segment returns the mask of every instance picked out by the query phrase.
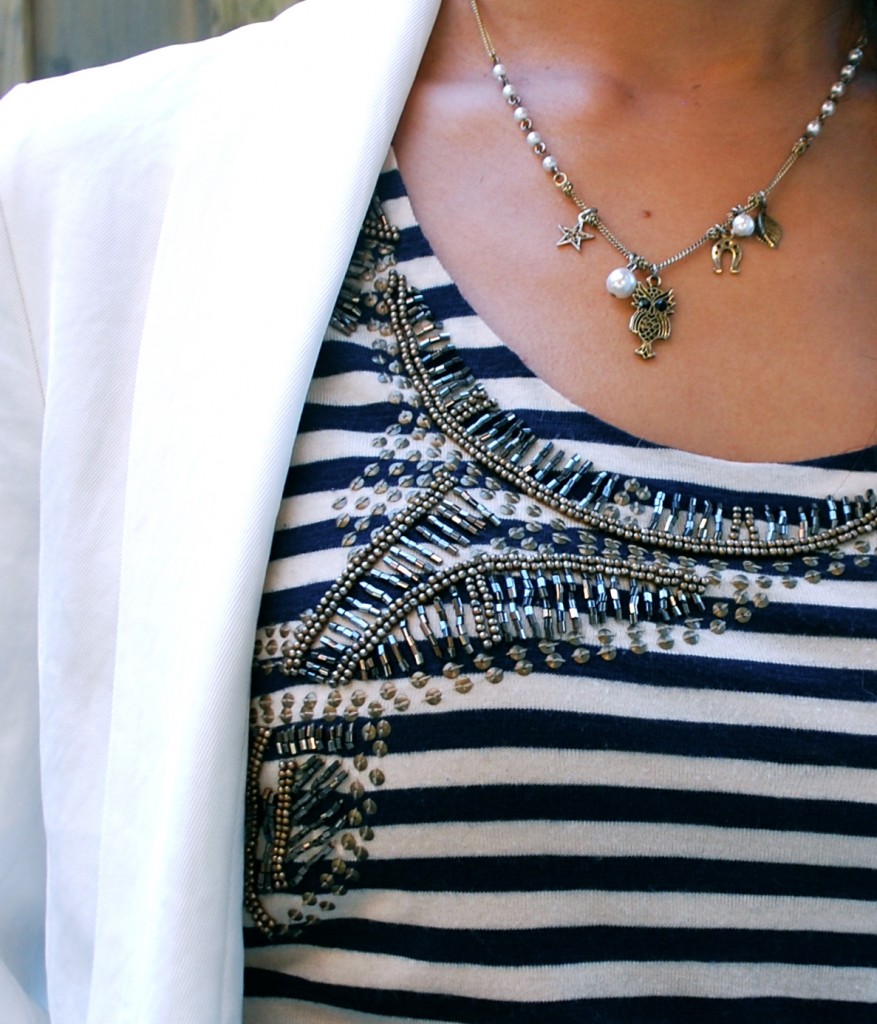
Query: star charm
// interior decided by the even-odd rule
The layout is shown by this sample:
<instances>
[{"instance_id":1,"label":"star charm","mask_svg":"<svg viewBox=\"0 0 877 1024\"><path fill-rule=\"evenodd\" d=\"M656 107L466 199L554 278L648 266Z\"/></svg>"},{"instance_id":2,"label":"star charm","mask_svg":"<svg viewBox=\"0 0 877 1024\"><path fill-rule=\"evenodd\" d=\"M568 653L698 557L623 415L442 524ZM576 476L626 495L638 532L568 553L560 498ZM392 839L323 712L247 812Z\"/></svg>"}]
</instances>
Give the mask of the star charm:
<instances>
[{"instance_id":1,"label":"star charm","mask_svg":"<svg viewBox=\"0 0 877 1024\"><path fill-rule=\"evenodd\" d=\"M561 239L556 243L558 247L567 245L571 245L577 252L581 252L581 246L584 241L591 240L595 237L593 234L587 233L584 229L583 224L580 219L574 227L566 227L562 225L557 225L562 234Z\"/></svg>"}]
</instances>

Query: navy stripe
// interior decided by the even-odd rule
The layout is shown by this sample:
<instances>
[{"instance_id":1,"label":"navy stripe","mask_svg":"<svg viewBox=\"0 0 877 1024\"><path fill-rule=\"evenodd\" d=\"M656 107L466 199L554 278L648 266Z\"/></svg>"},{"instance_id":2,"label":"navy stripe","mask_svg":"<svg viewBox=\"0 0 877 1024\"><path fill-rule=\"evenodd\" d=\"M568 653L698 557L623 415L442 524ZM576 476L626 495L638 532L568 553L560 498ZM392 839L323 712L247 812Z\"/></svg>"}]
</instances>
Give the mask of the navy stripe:
<instances>
[{"instance_id":1,"label":"navy stripe","mask_svg":"<svg viewBox=\"0 0 877 1024\"><path fill-rule=\"evenodd\" d=\"M342 430L366 434L369 439L383 433L395 417L392 406L388 403L357 404L356 407L327 405L310 402L304 408L299 430L300 434L324 430ZM338 486L346 486L350 480L338 481Z\"/></svg>"},{"instance_id":2,"label":"navy stripe","mask_svg":"<svg viewBox=\"0 0 877 1024\"><path fill-rule=\"evenodd\" d=\"M877 471L877 445L824 457L811 460L802 461L799 465L833 470L837 469L855 472L872 472Z\"/></svg>"},{"instance_id":3,"label":"navy stripe","mask_svg":"<svg viewBox=\"0 0 877 1024\"><path fill-rule=\"evenodd\" d=\"M593 890L798 896L863 901L877 900L877 871L859 868L660 857L531 856L482 856L463 859L443 858L369 859L356 865L361 875L356 888L422 892L488 892Z\"/></svg>"},{"instance_id":4,"label":"navy stripe","mask_svg":"<svg viewBox=\"0 0 877 1024\"><path fill-rule=\"evenodd\" d=\"M303 466L291 466L287 473L283 493L284 498L307 495L320 491L335 490L341 487L348 488L351 482L361 475L366 461L360 456L352 456L346 458L326 459Z\"/></svg>"},{"instance_id":5,"label":"navy stripe","mask_svg":"<svg viewBox=\"0 0 877 1024\"><path fill-rule=\"evenodd\" d=\"M310 945L434 962L504 966L559 965L619 961L659 962L669 960L698 962L812 964L841 967L877 967L877 937L820 932L795 932L737 929L696 929L641 927L563 927L509 931L483 930L472 927L449 929L351 919L336 919L330 916L308 931L303 939Z\"/></svg>"},{"instance_id":6,"label":"navy stripe","mask_svg":"<svg viewBox=\"0 0 877 1024\"><path fill-rule=\"evenodd\" d=\"M306 527L294 529L283 529L275 531L272 541L269 561L296 556L317 551L333 550L340 541L343 534L334 520L311 523Z\"/></svg>"},{"instance_id":7,"label":"navy stripe","mask_svg":"<svg viewBox=\"0 0 877 1024\"><path fill-rule=\"evenodd\" d=\"M750 621L743 626L730 622L731 628L740 629L750 633L792 636L877 639L877 618L871 608L840 608L828 606L773 602L755 611ZM330 549L339 543L343 534L354 532L355 520L343 530L336 526L334 520L315 523L295 529L276 531L272 542L270 560ZM366 541L371 532L387 524L387 515L378 517L370 517L367 529L362 532L362 543ZM709 613L700 619L705 629L711 618ZM586 633L582 640L589 639ZM687 663L683 671L688 672Z\"/></svg>"},{"instance_id":8,"label":"navy stripe","mask_svg":"<svg viewBox=\"0 0 877 1024\"><path fill-rule=\"evenodd\" d=\"M379 368L387 358L383 356L381 362L376 361L377 353L357 343L333 337L323 340L313 374L313 379L323 379L340 374L359 371L373 373L379 372Z\"/></svg>"},{"instance_id":9,"label":"navy stripe","mask_svg":"<svg viewBox=\"0 0 877 1024\"><path fill-rule=\"evenodd\" d=\"M433 255L429 244L417 226L400 229L400 240L395 250L397 262L401 264L416 259ZM469 306L465 306L469 316L473 312ZM464 302L461 296L459 301Z\"/></svg>"},{"instance_id":10,"label":"navy stripe","mask_svg":"<svg viewBox=\"0 0 877 1024\"><path fill-rule=\"evenodd\" d=\"M393 199L397 199L407 195L403 180L399 171L395 168L382 171L379 176L376 185L375 193L382 203Z\"/></svg>"},{"instance_id":11,"label":"navy stripe","mask_svg":"<svg viewBox=\"0 0 877 1024\"><path fill-rule=\"evenodd\" d=\"M815 605L770 603L764 608L755 610L750 621L744 625L747 632L760 633L772 633L789 636L877 639L877 616L872 608L847 608L822 604ZM869 595L863 591L862 598L867 601ZM830 587L830 580L821 585ZM798 586L811 586L801 582Z\"/></svg>"},{"instance_id":12,"label":"navy stripe","mask_svg":"<svg viewBox=\"0 0 877 1024\"><path fill-rule=\"evenodd\" d=\"M391 989L346 987L338 984L321 984L278 972L249 968L245 970L244 991L247 997L284 998L338 1007L361 1013L371 1013L379 1019L406 1017L462 1024L801 1024L875 1024L875 1006L849 1002L775 998L716 999L677 997L650 997L583 999L543 1003L535 1002L521 1003Z\"/></svg>"},{"instance_id":13,"label":"navy stripe","mask_svg":"<svg viewBox=\"0 0 877 1024\"><path fill-rule=\"evenodd\" d=\"M312 584L299 587L292 591L284 590L263 594L258 617L258 626L297 621L304 609L315 607L326 592L326 584L318 581ZM276 678L271 687L276 688ZM260 669L257 675L262 675Z\"/></svg>"},{"instance_id":14,"label":"navy stripe","mask_svg":"<svg viewBox=\"0 0 877 1024\"><path fill-rule=\"evenodd\" d=\"M877 837L877 807L857 803L741 795L721 792L556 784L519 786L487 785L381 791L375 824L384 826L487 821L559 821L564 822L667 823L735 829L761 829Z\"/></svg>"},{"instance_id":15,"label":"navy stripe","mask_svg":"<svg viewBox=\"0 0 877 1024\"><path fill-rule=\"evenodd\" d=\"M877 745L873 736L749 725L734 725L620 717L598 714L581 714L524 708L471 711L447 711L441 714L407 715L394 726L392 748L397 753L451 750L467 745L487 751L492 747L521 747L535 749L612 750L682 756L765 761L771 763L877 768Z\"/></svg>"},{"instance_id":16,"label":"navy stripe","mask_svg":"<svg viewBox=\"0 0 877 1024\"><path fill-rule=\"evenodd\" d=\"M300 423L299 434L323 430L341 430L367 435L369 439L384 432L396 419L399 410L390 403L380 403L332 406L310 402L305 405ZM349 479L339 481L338 485L345 486L349 483Z\"/></svg>"}]
</instances>

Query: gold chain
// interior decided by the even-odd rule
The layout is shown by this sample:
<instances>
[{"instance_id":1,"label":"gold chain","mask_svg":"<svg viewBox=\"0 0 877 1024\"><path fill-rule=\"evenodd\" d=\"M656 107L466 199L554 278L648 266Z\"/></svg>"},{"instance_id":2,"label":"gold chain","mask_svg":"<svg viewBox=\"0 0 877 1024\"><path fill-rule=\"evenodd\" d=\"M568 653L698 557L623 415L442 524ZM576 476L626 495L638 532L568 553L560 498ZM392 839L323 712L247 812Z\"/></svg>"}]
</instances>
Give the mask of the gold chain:
<instances>
[{"instance_id":1,"label":"gold chain","mask_svg":"<svg viewBox=\"0 0 877 1024\"><path fill-rule=\"evenodd\" d=\"M696 239L670 256L659 260L646 258L625 244L605 222L595 207L591 206L580 196L568 175L562 171L538 132L528 111L509 79L485 25L476 0L469 1L485 51L492 64L494 77L499 80L507 103L514 109L515 118L533 152L540 158L553 183L580 210L575 227L559 226L562 236L556 245L571 247L580 252L583 243L595 237L586 230L595 230L626 259L626 266L614 270L607 279L607 288L616 298L630 298L636 311L630 320L629 329L641 339L637 354L647 360L654 356L653 343L670 336L670 317L676 309L673 289L662 290L660 272L684 259L712 241L713 269L722 274L724 257L730 257L730 273L739 273L742 251L739 240L752 235L771 249L778 245L782 234L779 224L767 213L767 199L820 133L825 122L835 113L838 102L855 76L867 41L864 35L848 54L837 81L830 88L817 116L811 120L767 185L749 195L744 203L734 206L723 220L711 226ZM637 280L636 273L645 275L645 280Z\"/></svg>"}]
</instances>

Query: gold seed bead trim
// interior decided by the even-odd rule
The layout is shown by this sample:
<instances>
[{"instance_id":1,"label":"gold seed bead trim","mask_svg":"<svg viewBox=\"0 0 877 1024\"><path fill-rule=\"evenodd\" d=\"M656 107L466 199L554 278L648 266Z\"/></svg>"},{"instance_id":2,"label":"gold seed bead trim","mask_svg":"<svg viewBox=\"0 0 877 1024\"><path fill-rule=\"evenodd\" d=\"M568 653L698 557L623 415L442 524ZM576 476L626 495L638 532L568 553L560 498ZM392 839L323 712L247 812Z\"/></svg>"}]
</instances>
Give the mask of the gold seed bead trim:
<instances>
[{"instance_id":1,"label":"gold seed bead trim","mask_svg":"<svg viewBox=\"0 0 877 1024\"><path fill-rule=\"evenodd\" d=\"M260 788L260 775L265 752L273 730L265 727L253 730L251 750L248 762L246 793L246 823L244 903L256 926L265 936L270 936L282 927L273 916L268 913L258 895L256 874L259 819L258 804Z\"/></svg>"},{"instance_id":2,"label":"gold seed bead trim","mask_svg":"<svg viewBox=\"0 0 877 1024\"><path fill-rule=\"evenodd\" d=\"M272 885L275 891L282 891L288 888L284 868L287 855L292 824L292 812L293 792L297 769L295 762L291 760L283 760L278 764L278 783L275 795L275 826L274 839L271 850L271 871Z\"/></svg>"},{"instance_id":3,"label":"gold seed bead trim","mask_svg":"<svg viewBox=\"0 0 877 1024\"><path fill-rule=\"evenodd\" d=\"M368 573L407 532L420 516L433 510L444 498L454 485L454 479L447 473L439 469L427 486L426 490L413 498L405 511L396 516L390 524L379 531L368 546L352 555L343 573L322 598L314 612L302 625L298 631L288 662L289 669L296 672L303 666L304 656L331 621L338 606L348 595L355 584Z\"/></svg>"},{"instance_id":4,"label":"gold seed bead trim","mask_svg":"<svg viewBox=\"0 0 877 1024\"><path fill-rule=\"evenodd\" d=\"M727 541L686 538L660 530L647 529L634 524L619 524L605 514L580 507L575 503L555 494L525 471L497 457L463 428L456 418L457 408L449 410L436 393L427 370L422 364L417 336L409 314L409 306L417 294L410 290L404 276L393 270L388 277L387 301L390 311L390 322L400 346L400 353L409 376L416 382L425 406L437 427L502 480L511 483L531 498L535 498L578 523L597 528L613 536L650 547L689 553L734 557L799 555L830 549L877 527L877 509L871 509L847 523L826 529L810 539L778 538L768 542L753 537L754 519L746 541L739 539L739 521L744 512L737 507L732 512L733 535Z\"/></svg>"},{"instance_id":5,"label":"gold seed bead trim","mask_svg":"<svg viewBox=\"0 0 877 1024\"><path fill-rule=\"evenodd\" d=\"M633 580L689 593L703 594L706 584L694 573L672 568L665 571L653 565L603 557L566 555L529 557L516 554L497 556L482 554L452 567L432 574L406 591L405 596L393 600L387 608L342 655L326 682L331 686L352 682L355 664L366 658L391 634L398 623L416 610L417 606L431 601L452 584L464 584L469 594L478 637L486 647L502 642L502 634L496 621L493 598L486 577L496 574L525 571L575 571L588 578L591 574L616 576L621 580Z\"/></svg>"}]
</instances>

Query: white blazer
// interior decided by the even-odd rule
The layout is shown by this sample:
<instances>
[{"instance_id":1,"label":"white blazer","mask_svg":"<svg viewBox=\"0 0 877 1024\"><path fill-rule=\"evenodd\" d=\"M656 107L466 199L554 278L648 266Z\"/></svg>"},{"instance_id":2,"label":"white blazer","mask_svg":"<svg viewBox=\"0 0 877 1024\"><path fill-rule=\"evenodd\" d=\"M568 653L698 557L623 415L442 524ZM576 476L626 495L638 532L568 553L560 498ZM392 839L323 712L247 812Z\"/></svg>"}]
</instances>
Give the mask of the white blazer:
<instances>
[{"instance_id":1,"label":"white blazer","mask_svg":"<svg viewBox=\"0 0 877 1024\"><path fill-rule=\"evenodd\" d=\"M266 25L16 90L0 106L0 671L0 1022L45 1021L46 980L52 1024L236 1024L240 1021L242 829L248 685L251 647L273 525L312 366L366 207L435 17L439 0L309 0Z\"/></svg>"}]
</instances>

